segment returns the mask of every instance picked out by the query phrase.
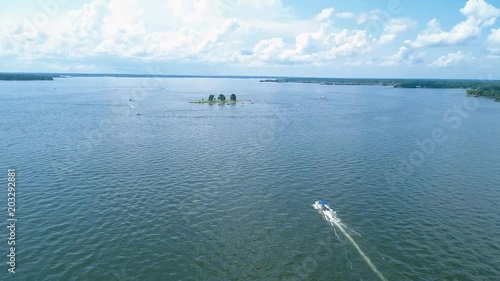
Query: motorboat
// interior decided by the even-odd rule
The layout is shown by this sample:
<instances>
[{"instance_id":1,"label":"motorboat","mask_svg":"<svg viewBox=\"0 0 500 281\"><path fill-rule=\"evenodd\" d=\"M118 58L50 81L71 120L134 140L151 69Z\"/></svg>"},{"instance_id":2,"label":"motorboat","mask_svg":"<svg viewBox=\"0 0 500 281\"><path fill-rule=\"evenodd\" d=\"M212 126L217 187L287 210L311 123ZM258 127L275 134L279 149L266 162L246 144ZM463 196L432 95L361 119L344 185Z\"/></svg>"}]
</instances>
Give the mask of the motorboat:
<instances>
[{"instance_id":1,"label":"motorboat","mask_svg":"<svg viewBox=\"0 0 500 281\"><path fill-rule=\"evenodd\" d=\"M326 211L333 212L333 211L330 207L326 201L315 201L314 206L317 210L324 211Z\"/></svg>"}]
</instances>

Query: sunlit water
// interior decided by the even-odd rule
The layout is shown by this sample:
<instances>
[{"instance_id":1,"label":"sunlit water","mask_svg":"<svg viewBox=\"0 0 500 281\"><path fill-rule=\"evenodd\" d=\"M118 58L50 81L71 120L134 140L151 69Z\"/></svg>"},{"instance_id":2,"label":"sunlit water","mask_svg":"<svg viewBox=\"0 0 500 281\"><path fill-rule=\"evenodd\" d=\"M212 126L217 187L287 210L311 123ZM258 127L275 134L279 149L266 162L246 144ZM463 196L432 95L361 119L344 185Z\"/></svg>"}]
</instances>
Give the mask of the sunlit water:
<instances>
[{"instance_id":1,"label":"sunlit water","mask_svg":"<svg viewBox=\"0 0 500 281\"><path fill-rule=\"evenodd\" d=\"M377 86L327 86L311 84L260 83L254 79L67 78L43 82L0 82L0 165L6 198L7 167L17 168L17 271L9 280L375 280L379 277L349 240L333 229L310 205L316 200L327 200L345 225L356 232L347 232L386 280L497 280L500 276L500 104L490 100L466 98L463 90L405 89ZM235 95L248 102L224 106L187 103L219 93ZM7 276L7 243L4 239L2 250L3 276ZM4 199L0 211L5 215L7 204ZM434 142L436 129L440 134L439 143ZM425 140L428 146L422 148L417 144Z\"/></svg>"}]
</instances>

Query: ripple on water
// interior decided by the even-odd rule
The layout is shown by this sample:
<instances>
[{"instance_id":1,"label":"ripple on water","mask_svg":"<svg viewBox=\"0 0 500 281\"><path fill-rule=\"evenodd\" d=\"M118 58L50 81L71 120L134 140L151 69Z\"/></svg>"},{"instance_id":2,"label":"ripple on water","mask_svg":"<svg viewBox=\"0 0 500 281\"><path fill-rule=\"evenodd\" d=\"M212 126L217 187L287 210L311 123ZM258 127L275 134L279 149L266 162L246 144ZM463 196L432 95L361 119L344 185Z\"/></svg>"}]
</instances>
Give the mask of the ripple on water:
<instances>
[{"instance_id":1,"label":"ripple on water","mask_svg":"<svg viewBox=\"0 0 500 281\"><path fill-rule=\"evenodd\" d=\"M500 128L492 116L499 104L485 102L458 130L447 130L449 139L401 182L393 185L387 182L386 174L398 175L399 162L417 148L414 141L428 138L433 126L444 127L439 116L464 98L462 94L447 90L432 91L395 89L383 87L351 87L262 83L251 80L165 79L132 108L127 101L141 79L77 78L56 80L58 92L37 83L15 88L7 85L0 104L0 111L5 112L0 127L11 135L0 134L0 143L9 145L0 161L0 167L14 166L18 169L19 197L20 274L28 280L333 280L373 280L376 276L346 239L336 237L331 228L310 206L315 199L329 200L344 223L360 234L352 237L388 280L494 280L500 275L498 258L500 225L498 157ZM206 106L186 103L210 92L223 92L231 89L261 102L240 107ZM325 102L313 97L318 91L329 99ZM19 124L15 129L6 124Z\"/></svg>"}]
</instances>

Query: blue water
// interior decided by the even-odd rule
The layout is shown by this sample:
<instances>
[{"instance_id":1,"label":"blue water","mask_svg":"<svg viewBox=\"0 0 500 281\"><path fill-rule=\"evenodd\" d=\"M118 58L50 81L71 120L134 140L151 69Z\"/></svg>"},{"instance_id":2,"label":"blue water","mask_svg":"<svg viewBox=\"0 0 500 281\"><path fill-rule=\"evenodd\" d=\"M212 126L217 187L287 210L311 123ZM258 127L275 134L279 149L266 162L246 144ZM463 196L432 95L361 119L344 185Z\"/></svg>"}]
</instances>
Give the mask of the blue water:
<instances>
[{"instance_id":1,"label":"blue water","mask_svg":"<svg viewBox=\"0 0 500 281\"><path fill-rule=\"evenodd\" d=\"M387 280L496 280L500 278L500 102L465 97L464 89L400 89L378 86L330 86L310 84L259 83L257 79L153 78L65 78L40 82L0 82L0 169L5 187L3 198L7 196L6 168L15 167L17 172L17 265L15 274L7 273L8 242L3 242L2 275L12 280L380 280L350 241L324 220L311 206L315 200L327 200L348 229L353 240ZM187 102L220 93L235 94L246 102L233 105L192 104ZM439 144L432 139L435 130L441 133ZM4 199L0 211L7 214L7 203ZM425 152L416 142L430 144Z\"/></svg>"}]
</instances>

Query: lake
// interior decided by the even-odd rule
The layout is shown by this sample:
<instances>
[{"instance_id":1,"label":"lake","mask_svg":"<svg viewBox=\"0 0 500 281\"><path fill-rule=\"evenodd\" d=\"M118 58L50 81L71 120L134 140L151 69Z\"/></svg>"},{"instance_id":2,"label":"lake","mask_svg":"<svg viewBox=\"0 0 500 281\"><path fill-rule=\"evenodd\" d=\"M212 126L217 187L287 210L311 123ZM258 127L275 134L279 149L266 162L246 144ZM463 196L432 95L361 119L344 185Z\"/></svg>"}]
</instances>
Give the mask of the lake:
<instances>
[{"instance_id":1,"label":"lake","mask_svg":"<svg viewBox=\"0 0 500 281\"><path fill-rule=\"evenodd\" d=\"M52 81L14 82L1 81L0 106L0 170L4 173L2 214L7 214L7 168L16 168L16 274L9 274L5 265L9 246L3 241L4 274L11 280L402 280L497 280L500 275L500 102L465 97L465 89L404 89L380 86L337 86L285 83L260 83L258 79L77 77L56 79ZM327 200L346 228L332 227L312 206L315 200ZM192 104L188 102L222 93L228 98L232 92L245 102L232 105Z\"/></svg>"}]
</instances>

